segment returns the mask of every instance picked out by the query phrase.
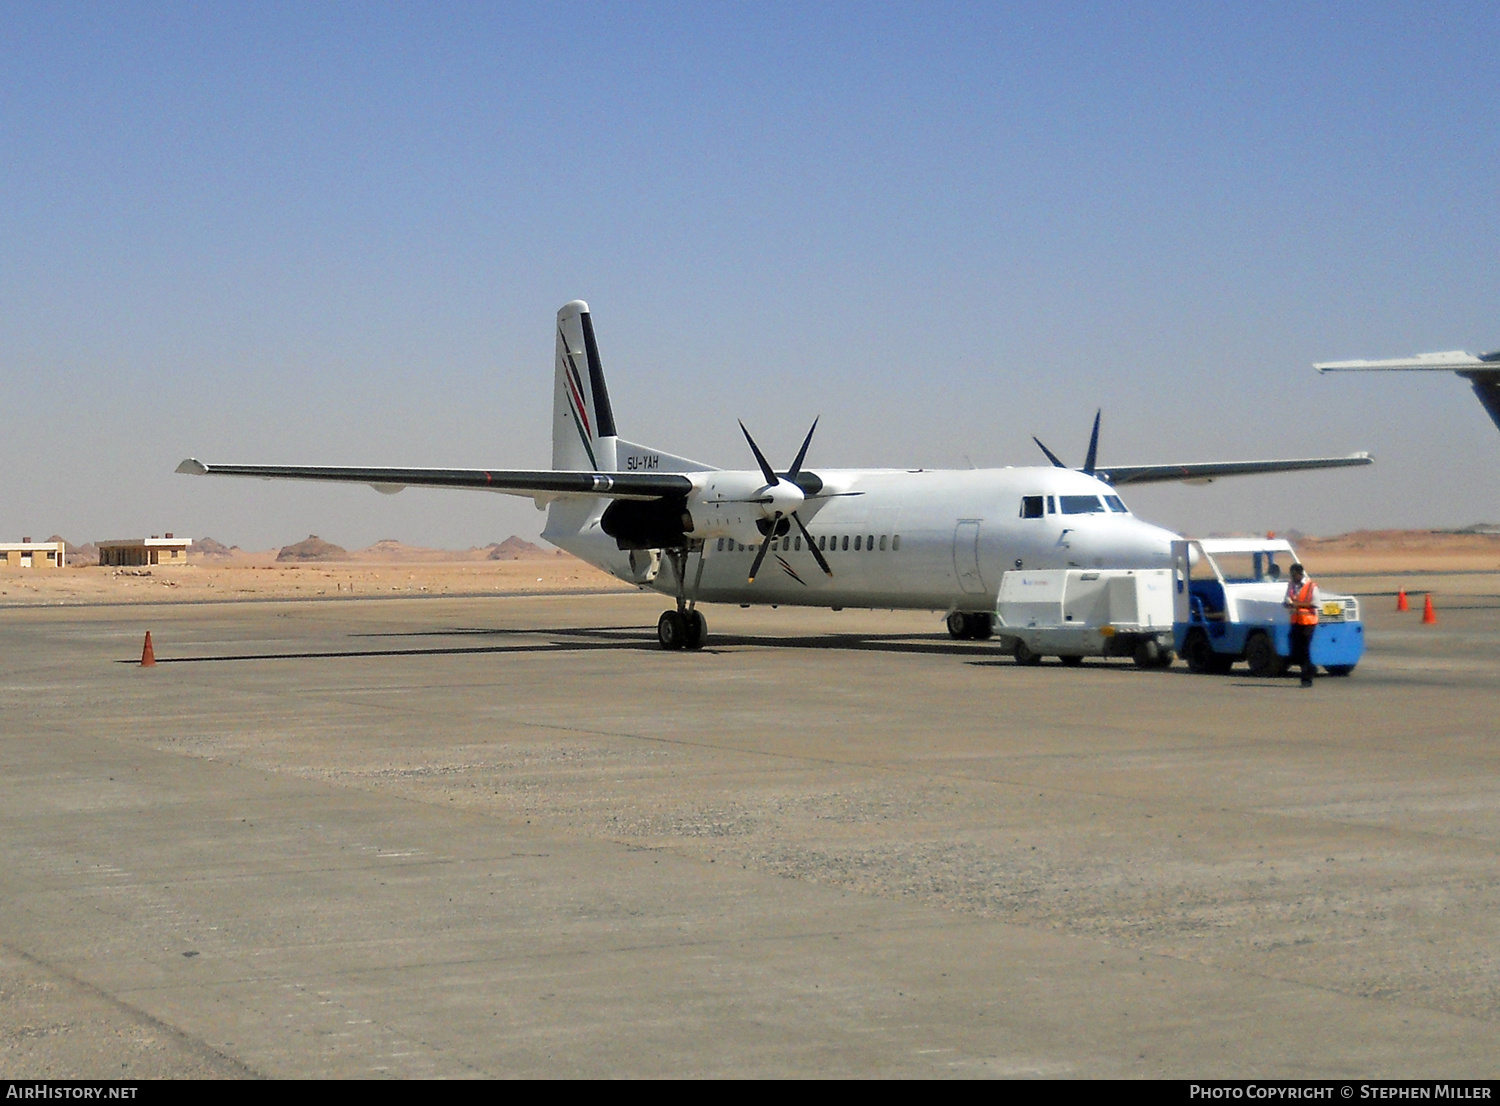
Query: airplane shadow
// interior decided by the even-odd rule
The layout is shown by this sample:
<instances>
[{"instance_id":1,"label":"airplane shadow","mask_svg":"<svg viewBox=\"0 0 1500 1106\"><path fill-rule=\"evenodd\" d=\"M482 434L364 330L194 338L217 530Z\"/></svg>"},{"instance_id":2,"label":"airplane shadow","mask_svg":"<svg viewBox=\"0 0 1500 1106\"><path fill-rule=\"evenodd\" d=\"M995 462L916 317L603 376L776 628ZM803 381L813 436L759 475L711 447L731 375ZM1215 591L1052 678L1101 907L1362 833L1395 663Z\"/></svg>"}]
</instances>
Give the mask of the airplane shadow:
<instances>
[{"instance_id":1,"label":"airplane shadow","mask_svg":"<svg viewBox=\"0 0 1500 1106\"><path fill-rule=\"evenodd\" d=\"M590 628L564 627L512 629L460 627L449 630L351 634L351 638L547 637L564 639L541 642L508 642L503 644L435 646L431 647L247 653L180 657L156 656L157 665L256 661L385 658L609 651L638 652L660 650L654 629L629 627ZM1013 665L1009 660L997 660L996 647L953 642L944 635L933 635L929 641L912 635L829 634L791 637L741 634L712 634L702 652L710 654L734 647L854 651L980 658L969 663ZM135 665L139 660L121 660L115 663Z\"/></svg>"}]
</instances>

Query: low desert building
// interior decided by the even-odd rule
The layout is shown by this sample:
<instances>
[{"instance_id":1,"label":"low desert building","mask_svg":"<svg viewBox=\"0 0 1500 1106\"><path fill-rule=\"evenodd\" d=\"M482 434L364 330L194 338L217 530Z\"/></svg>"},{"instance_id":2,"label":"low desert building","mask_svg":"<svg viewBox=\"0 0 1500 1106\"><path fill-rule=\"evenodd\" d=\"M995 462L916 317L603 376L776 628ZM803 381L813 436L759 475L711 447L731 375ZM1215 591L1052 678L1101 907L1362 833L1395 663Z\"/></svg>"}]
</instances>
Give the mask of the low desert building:
<instances>
[{"instance_id":1,"label":"low desert building","mask_svg":"<svg viewBox=\"0 0 1500 1106\"><path fill-rule=\"evenodd\" d=\"M193 543L189 538L176 538L169 531L163 538L155 535L148 538L106 540L97 542L100 566L169 566L186 564L188 547Z\"/></svg>"},{"instance_id":2,"label":"low desert building","mask_svg":"<svg viewBox=\"0 0 1500 1106\"><path fill-rule=\"evenodd\" d=\"M29 536L18 543L0 543L0 568L59 568L63 566L65 555L65 544L61 542L33 542Z\"/></svg>"}]
</instances>

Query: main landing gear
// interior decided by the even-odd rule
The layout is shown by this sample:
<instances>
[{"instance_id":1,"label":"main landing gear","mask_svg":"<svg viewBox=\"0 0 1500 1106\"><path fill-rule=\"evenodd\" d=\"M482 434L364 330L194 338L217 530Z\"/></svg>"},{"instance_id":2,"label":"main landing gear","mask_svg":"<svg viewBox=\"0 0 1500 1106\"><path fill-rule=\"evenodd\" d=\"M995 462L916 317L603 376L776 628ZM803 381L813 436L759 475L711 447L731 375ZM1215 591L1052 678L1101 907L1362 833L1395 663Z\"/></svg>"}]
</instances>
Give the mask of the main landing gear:
<instances>
[{"instance_id":1,"label":"main landing gear","mask_svg":"<svg viewBox=\"0 0 1500 1106\"><path fill-rule=\"evenodd\" d=\"M701 612L694 610L678 611L665 611L660 617L657 628L658 639L663 649L701 649L706 637L706 620Z\"/></svg>"},{"instance_id":2,"label":"main landing gear","mask_svg":"<svg viewBox=\"0 0 1500 1106\"><path fill-rule=\"evenodd\" d=\"M988 640L993 634L993 617L984 611L977 613L954 611L947 616L946 623L948 631L953 638L960 640Z\"/></svg>"},{"instance_id":3,"label":"main landing gear","mask_svg":"<svg viewBox=\"0 0 1500 1106\"><path fill-rule=\"evenodd\" d=\"M696 609L696 598L703 571L704 559L704 545L699 540L690 548L666 550L665 555L673 569L677 584L677 609L664 612L659 619L657 629L658 641L663 649L672 650L684 649L693 650L701 649L705 643L707 629L705 616ZM692 588L692 598L688 598L686 582L688 557L694 550L698 555L698 562Z\"/></svg>"}]
</instances>

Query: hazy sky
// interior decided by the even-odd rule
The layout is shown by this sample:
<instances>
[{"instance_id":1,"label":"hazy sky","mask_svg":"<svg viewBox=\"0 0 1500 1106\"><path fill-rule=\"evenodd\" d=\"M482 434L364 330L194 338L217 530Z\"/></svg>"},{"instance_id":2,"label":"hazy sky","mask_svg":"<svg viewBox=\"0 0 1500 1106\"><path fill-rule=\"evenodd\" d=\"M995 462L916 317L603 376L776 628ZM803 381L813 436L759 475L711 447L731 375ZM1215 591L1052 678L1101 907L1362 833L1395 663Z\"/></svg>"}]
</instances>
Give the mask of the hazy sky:
<instances>
[{"instance_id":1,"label":"hazy sky","mask_svg":"<svg viewBox=\"0 0 1500 1106\"><path fill-rule=\"evenodd\" d=\"M1254 478L1130 493L1138 514L1187 530L1456 526L1500 517L1500 436L1463 382L1446 375L1317 376L1314 360L1500 347L1500 98L1488 76L1500 22L1496 3L714 5L43 4L3 0L0 22L0 538L61 533L75 542L172 530L262 548L317 534L351 548L385 537L453 547L537 534L543 518L527 501L480 494L192 479L171 473L181 460L547 467L555 309L576 296L590 301L620 429L627 437L725 466L752 465L733 420L744 417L772 458L786 464L814 415L823 415L811 465L1037 464L1031 433L1080 464L1094 408L1103 406L1105 462L1200 460L1373 451L1375 467L1340 474Z\"/></svg>"}]
</instances>

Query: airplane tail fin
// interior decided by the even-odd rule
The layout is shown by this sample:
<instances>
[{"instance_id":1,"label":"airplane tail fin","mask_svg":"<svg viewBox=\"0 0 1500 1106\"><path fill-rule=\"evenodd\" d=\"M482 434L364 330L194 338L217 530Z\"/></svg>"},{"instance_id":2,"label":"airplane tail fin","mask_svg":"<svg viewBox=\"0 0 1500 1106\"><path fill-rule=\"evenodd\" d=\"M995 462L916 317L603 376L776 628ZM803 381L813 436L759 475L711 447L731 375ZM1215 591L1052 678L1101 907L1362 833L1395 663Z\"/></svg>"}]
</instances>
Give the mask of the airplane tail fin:
<instances>
[{"instance_id":1,"label":"airplane tail fin","mask_svg":"<svg viewBox=\"0 0 1500 1106\"><path fill-rule=\"evenodd\" d=\"M588 306L584 301L574 300L563 306L557 313L553 443L552 469L567 471L616 471L616 429Z\"/></svg>"},{"instance_id":2,"label":"airplane tail fin","mask_svg":"<svg viewBox=\"0 0 1500 1106\"><path fill-rule=\"evenodd\" d=\"M709 470L712 466L619 439L588 306L584 301L574 300L563 306L557 315L552 469L556 470L603 472L636 471L687 472Z\"/></svg>"}]
</instances>

